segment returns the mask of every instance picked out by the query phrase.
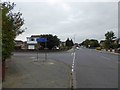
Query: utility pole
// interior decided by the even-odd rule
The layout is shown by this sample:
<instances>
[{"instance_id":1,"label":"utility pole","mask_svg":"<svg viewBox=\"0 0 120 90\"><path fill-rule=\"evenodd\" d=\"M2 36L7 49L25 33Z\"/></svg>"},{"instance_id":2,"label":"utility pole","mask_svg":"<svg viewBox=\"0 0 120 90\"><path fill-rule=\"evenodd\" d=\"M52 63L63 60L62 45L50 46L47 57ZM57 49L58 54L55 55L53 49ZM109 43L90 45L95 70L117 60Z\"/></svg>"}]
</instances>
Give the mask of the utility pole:
<instances>
[{"instance_id":1,"label":"utility pole","mask_svg":"<svg viewBox=\"0 0 120 90\"><path fill-rule=\"evenodd\" d=\"M74 35L74 54L75 52L75 33Z\"/></svg>"}]
</instances>

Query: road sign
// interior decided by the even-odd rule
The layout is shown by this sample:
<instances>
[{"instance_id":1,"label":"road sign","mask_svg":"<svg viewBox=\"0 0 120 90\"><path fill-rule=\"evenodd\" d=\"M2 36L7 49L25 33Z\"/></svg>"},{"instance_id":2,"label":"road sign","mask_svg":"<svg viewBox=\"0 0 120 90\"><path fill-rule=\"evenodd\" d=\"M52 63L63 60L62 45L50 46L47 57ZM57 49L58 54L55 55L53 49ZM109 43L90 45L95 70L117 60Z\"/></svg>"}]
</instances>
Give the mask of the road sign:
<instances>
[{"instance_id":1,"label":"road sign","mask_svg":"<svg viewBox=\"0 0 120 90\"><path fill-rule=\"evenodd\" d=\"M47 38L39 38L35 40L38 42L44 42L45 44L45 48L47 48ZM45 49L45 60L47 60L47 53ZM37 53L37 60L38 58L38 51Z\"/></svg>"},{"instance_id":2,"label":"road sign","mask_svg":"<svg viewBox=\"0 0 120 90\"><path fill-rule=\"evenodd\" d=\"M40 42L47 42L47 39L45 38L39 38L35 41Z\"/></svg>"}]
</instances>

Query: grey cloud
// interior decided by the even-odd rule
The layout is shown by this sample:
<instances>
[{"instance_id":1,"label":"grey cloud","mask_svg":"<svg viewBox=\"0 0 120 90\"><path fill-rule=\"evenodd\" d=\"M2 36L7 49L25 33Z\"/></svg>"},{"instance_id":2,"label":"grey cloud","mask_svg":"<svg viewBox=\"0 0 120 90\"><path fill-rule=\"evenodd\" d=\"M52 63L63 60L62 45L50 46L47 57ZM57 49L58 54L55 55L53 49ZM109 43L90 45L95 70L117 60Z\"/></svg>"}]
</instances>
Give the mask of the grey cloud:
<instances>
[{"instance_id":1,"label":"grey cloud","mask_svg":"<svg viewBox=\"0 0 120 90\"><path fill-rule=\"evenodd\" d=\"M47 33L56 34L60 39L64 40L68 37L74 38L73 37L73 35L76 34L76 41L79 42L86 38L90 38L103 39L104 37L105 32L111 30L115 31L117 34L117 30L118 24L117 22L118 18L117 3L103 2L83 2L85 3L77 2L72 2L58 4L54 4L52 5L48 3L42 2L37 3L33 2L34 3L30 3L26 2L28 3L17 3L17 8L21 8L21 12L22 12L25 19L26 24L24 25L28 28L24 34L24 36L27 35L36 34ZM22 38L22 35L16 38L18 39Z\"/></svg>"}]
</instances>

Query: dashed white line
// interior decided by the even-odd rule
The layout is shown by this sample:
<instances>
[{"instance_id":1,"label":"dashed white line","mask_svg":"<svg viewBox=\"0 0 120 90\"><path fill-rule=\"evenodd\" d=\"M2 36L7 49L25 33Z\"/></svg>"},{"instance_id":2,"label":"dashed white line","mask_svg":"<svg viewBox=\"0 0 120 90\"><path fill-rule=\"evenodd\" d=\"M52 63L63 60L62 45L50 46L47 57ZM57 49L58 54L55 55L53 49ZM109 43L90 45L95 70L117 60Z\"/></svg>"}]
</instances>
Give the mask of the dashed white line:
<instances>
[{"instance_id":1,"label":"dashed white line","mask_svg":"<svg viewBox=\"0 0 120 90\"><path fill-rule=\"evenodd\" d=\"M75 51L73 54L74 56L73 57L72 68L72 73L74 71L74 67L75 59Z\"/></svg>"},{"instance_id":2,"label":"dashed white line","mask_svg":"<svg viewBox=\"0 0 120 90\"><path fill-rule=\"evenodd\" d=\"M74 67L75 66L72 66L72 70Z\"/></svg>"},{"instance_id":3,"label":"dashed white line","mask_svg":"<svg viewBox=\"0 0 120 90\"><path fill-rule=\"evenodd\" d=\"M35 59L37 57L31 57L29 58Z\"/></svg>"},{"instance_id":4,"label":"dashed white line","mask_svg":"<svg viewBox=\"0 0 120 90\"><path fill-rule=\"evenodd\" d=\"M75 83L74 70L75 72L74 68L75 64L75 52L70 55L74 55L73 58L72 64L71 75L71 87L72 89L76 86Z\"/></svg>"},{"instance_id":5,"label":"dashed white line","mask_svg":"<svg viewBox=\"0 0 120 90\"><path fill-rule=\"evenodd\" d=\"M71 71L73 74L74 69L72 69Z\"/></svg>"}]
</instances>

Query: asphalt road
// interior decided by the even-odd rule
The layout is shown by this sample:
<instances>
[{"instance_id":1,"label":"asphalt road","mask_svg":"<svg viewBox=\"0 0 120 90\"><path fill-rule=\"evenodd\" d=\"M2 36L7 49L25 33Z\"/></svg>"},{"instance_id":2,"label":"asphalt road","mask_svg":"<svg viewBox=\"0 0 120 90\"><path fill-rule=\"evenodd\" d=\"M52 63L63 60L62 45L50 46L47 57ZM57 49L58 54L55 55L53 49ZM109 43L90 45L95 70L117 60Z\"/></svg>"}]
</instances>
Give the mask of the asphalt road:
<instances>
[{"instance_id":1,"label":"asphalt road","mask_svg":"<svg viewBox=\"0 0 120 90\"><path fill-rule=\"evenodd\" d=\"M65 63L71 67L72 69L72 65L74 57L74 54L75 56L74 67L74 74L75 74L74 78L75 88L118 88L118 58L120 55L113 54L104 52L100 52L95 50L89 49L80 48L80 49L75 51L75 54L72 52L64 53L52 53L48 54L48 58L50 58L61 61Z\"/></svg>"},{"instance_id":2,"label":"asphalt road","mask_svg":"<svg viewBox=\"0 0 120 90\"><path fill-rule=\"evenodd\" d=\"M119 64L118 60L118 56L120 56L120 55L110 54L112 53L101 52L94 50L87 49L83 48L79 48L81 49L75 51L75 55L73 52L74 51L65 52L55 53L57 52L47 54L47 58L50 59L56 60L60 62L62 62L69 66L72 70L73 59L74 61L74 71L73 73L75 74L74 78L75 88L118 88L118 64ZM35 53L26 53L28 54L22 53L15 53L16 55L21 57L21 56L25 58L25 57L36 58L37 56L37 54ZM44 61L44 53L39 53L39 58L43 58Z\"/></svg>"},{"instance_id":3,"label":"asphalt road","mask_svg":"<svg viewBox=\"0 0 120 90\"><path fill-rule=\"evenodd\" d=\"M79 88L118 88L118 55L116 55L108 53L104 53L93 50L83 49L79 49L81 50L77 50L76 53L75 69L76 73L76 87Z\"/></svg>"}]
</instances>

